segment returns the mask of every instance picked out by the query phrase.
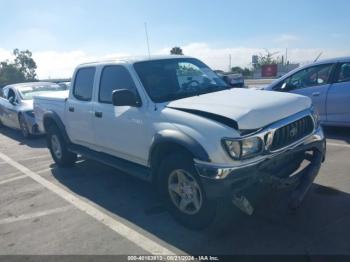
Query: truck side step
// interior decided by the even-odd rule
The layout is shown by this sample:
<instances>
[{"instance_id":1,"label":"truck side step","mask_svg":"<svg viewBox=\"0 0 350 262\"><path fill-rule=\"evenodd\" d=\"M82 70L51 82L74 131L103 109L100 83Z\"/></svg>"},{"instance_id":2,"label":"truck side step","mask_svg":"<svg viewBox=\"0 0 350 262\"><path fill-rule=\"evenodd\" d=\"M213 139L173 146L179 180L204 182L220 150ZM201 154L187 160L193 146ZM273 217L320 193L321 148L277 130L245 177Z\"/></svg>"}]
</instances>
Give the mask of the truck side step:
<instances>
[{"instance_id":1,"label":"truck side step","mask_svg":"<svg viewBox=\"0 0 350 262\"><path fill-rule=\"evenodd\" d=\"M89 159L95 160L104 164L108 165L128 174L129 174L146 181L152 181L152 176L150 168L137 164L131 162L117 157L115 157L105 153L95 151L80 145L71 144L68 146L68 150L77 154L79 154Z\"/></svg>"}]
</instances>

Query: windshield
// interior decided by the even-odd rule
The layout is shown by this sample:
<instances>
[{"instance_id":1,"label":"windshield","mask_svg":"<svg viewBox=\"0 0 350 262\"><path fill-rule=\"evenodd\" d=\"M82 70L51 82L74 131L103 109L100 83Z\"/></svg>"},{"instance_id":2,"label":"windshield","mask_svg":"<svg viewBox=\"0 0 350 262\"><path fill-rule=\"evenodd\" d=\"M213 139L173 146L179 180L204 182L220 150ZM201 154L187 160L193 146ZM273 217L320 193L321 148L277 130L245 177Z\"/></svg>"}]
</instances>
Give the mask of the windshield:
<instances>
[{"instance_id":1,"label":"windshield","mask_svg":"<svg viewBox=\"0 0 350 262\"><path fill-rule=\"evenodd\" d=\"M22 99L25 100L32 100L34 96L49 92L60 91L66 90L66 88L64 87L62 87L56 84L42 84L44 85L25 86L18 87L18 90Z\"/></svg>"},{"instance_id":2,"label":"windshield","mask_svg":"<svg viewBox=\"0 0 350 262\"><path fill-rule=\"evenodd\" d=\"M224 90L229 88L225 82L207 66L199 60L190 58L180 58L178 59L173 59L155 60L135 63L134 67L147 93L154 102L164 102L202 94Z\"/></svg>"}]
</instances>

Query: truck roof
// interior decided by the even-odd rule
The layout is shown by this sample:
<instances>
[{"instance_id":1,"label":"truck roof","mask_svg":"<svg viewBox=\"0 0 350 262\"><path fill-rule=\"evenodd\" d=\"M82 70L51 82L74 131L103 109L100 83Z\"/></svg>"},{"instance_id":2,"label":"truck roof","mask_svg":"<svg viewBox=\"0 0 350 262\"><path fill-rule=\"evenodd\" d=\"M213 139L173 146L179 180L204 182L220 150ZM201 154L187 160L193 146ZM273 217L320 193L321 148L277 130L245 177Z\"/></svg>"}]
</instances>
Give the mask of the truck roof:
<instances>
[{"instance_id":1,"label":"truck roof","mask_svg":"<svg viewBox=\"0 0 350 262\"><path fill-rule=\"evenodd\" d=\"M90 66L94 65L94 66L108 63L108 64L112 63L121 64L133 64L137 62L151 61L154 60L172 59L185 58L193 58L193 57L181 55L157 55L153 56L146 56L134 57L118 58L94 61L95 62L89 62L80 64L78 67L86 66Z\"/></svg>"}]
</instances>

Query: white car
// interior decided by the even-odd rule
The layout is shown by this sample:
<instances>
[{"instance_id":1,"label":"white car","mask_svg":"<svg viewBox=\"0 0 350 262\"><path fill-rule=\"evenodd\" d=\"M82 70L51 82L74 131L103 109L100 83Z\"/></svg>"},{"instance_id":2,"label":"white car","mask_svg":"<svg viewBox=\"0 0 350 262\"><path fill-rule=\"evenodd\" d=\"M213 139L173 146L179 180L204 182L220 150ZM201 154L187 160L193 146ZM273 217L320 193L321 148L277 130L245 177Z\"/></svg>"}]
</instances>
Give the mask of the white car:
<instances>
[{"instance_id":1,"label":"white car","mask_svg":"<svg viewBox=\"0 0 350 262\"><path fill-rule=\"evenodd\" d=\"M8 85L2 88L0 94L0 126L4 125L12 128L21 130L21 132L24 138L28 138L32 135L38 135L42 134L39 130L35 120L33 109L33 96L43 94L50 92L54 92L64 90L56 84L47 82L33 82L31 83L23 83Z\"/></svg>"},{"instance_id":2,"label":"white car","mask_svg":"<svg viewBox=\"0 0 350 262\"><path fill-rule=\"evenodd\" d=\"M77 154L100 161L155 184L174 217L183 224L192 228L203 228L212 222L223 203L232 203L248 215L254 212L254 204L248 192L254 187L294 187L289 204L294 209L300 204L318 172L325 155L325 139L317 116L314 112L309 98L298 95L239 89L231 89L205 64L194 58L183 56L168 56L153 58L89 63L78 66L74 73L69 93L62 93L60 98L40 96L34 99L35 114L40 128L47 133L48 146L55 161L59 166L69 166L75 163ZM297 174L292 175L300 166L303 160L310 161L309 165Z\"/></svg>"}]
</instances>

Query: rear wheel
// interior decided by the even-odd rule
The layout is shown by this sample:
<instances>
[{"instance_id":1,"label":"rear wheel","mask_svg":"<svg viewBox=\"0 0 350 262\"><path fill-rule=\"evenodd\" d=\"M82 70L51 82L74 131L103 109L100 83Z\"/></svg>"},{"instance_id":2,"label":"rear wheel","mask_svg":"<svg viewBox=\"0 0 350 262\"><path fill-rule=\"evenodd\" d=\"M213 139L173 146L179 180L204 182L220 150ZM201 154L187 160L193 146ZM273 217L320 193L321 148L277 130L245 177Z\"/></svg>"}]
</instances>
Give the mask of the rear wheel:
<instances>
[{"instance_id":1,"label":"rear wheel","mask_svg":"<svg viewBox=\"0 0 350 262\"><path fill-rule=\"evenodd\" d=\"M65 167L72 166L76 162L77 156L77 155L67 150L67 146L59 130L55 125L51 125L48 129L47 132L47 141L50 152L54 160L58 166Z\"/></svg>"},{"instance_id":2,"label":"rear wheel","mask_svg":"<svg viewBox=\"0 0 350 262\"><path fill-rule=\"evenodd\" d=\"M22 135L24 138L29 138L31 134L30 133L28 126L24 117L20 113L19 118L19 120L20 128Z\"/></svg>"},{"instance_id":3,"label":"rear wheel","mask_svg":"<svg viewBox=\"0 0 350 262\"><path fill-rule=\"evenodd\" d=\"M210 200L207 199L206 194L201 184L200 178L197 174L191 157L186 154L172 154L163 160L159 170L160 179L159 184L161 194L163 195L170 213L174 216L176 220L185 226L194 229L202 229L210 225L214 220L216 213L216 201Z\"/></svg>"}]
</instances>

